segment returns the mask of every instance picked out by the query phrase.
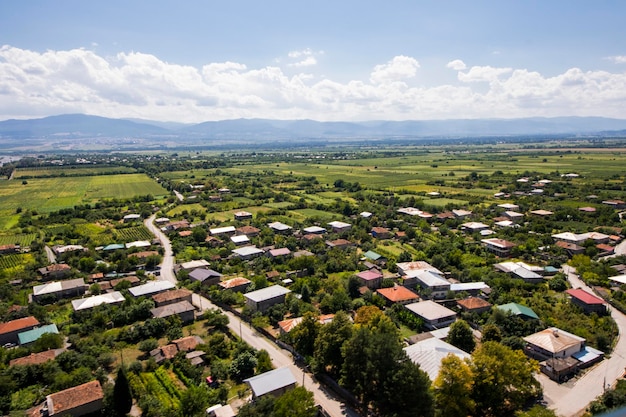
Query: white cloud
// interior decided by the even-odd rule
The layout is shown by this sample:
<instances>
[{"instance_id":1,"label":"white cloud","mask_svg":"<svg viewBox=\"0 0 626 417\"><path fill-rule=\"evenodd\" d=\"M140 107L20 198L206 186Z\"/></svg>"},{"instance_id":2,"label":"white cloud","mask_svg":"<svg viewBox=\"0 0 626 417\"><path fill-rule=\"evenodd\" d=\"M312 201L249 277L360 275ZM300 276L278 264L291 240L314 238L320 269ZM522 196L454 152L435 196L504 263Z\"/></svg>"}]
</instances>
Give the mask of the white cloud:
<instances>
[{"instance_id":1,"label":"white cloud","mask_svg":"<svg viewBox=\"0 0 626 417\"><path fill-rule=\"evenodd\" d=\"M290 67L304 67L313 66L317 64L317 60L315 57L311 56L307 56L307 57L300 61L295 63L289 64Z\"/></svg>"},{"instance_id":2,"label":"white cloud","mask_svg":"<svg viewBox=\"0 0 626 417\"><path fill-rule=\"evenodd\" d=\"M308 49L291 51L287 55L290 60L296 60L295 62L291 62L286 65L289 67L293 67L297 68L315 66L318 62L317 57L324 54L324 51L312 51L311 49L307 48ZM280 62L280 58L276 61Z\"/></svg>"},{"instance_id":3,"label":"white cloud","mask_svg":"<svg viewBox=\"0 0 626 417\"><path fill-rule=\"evenodd\" d=\"M193 122L247 117L287 119L306 118L325 120L492 118L565 115L623 117L623 109L626 105L626 73L599 71L584 71L574 67L551 78L530 70L484 66L467 67L460 59L449 62L447 67L458 71L459 85L440 85L432 87L414 87L405 82L416 75L420 65L416 59L406 56L398 56L383 64L374 67L369 80L355 79L343 82L311 73L290 75L278 66L251 68L239 62L212 62L199 68L166 62L153 55L136 52L124 52L112 57L105 57L84 49L38 52L3 45L0 49L0 119L80 112L111 117L138 117L148 119ZM291 58L296 64L317 56L305 51L292 51Z\"/></svg>"},{"instance_id":4,"label":"white cloud","mask_svg":"<svg viewBox=\"0 0 626 417\"><path fill-rule=\"evenodd\" d=\"M458 72L458 80L465 82L482 82L486 81L490 82L495 80L502 75L512 72L512 68L497 68L489 66L475 66L470 68L468 72Z\"/></svg>"},{"instance_id":5,"label":"white cloud","mask_svg":"<svg viewBox=\"0 0 626 417\"><path fill-rule=\"evenodd\" d=\"M622 55L618 56L612 56L605 58L617 64L626 64L626 56Z\"/></svg>"},{"instance_id":6,"label":"white cloud","mask_svg":"<svg viewBox=\"0 0 626 417\"><path fill-rule=\"evenodd\" d=\"M451 61L445 66L448 68L458 71L465 70L467 67L465 63L461 60L460 59L456 59L456 60Z\"/></svg>"},{"instance_id":7,"label":"white cloud","mask_svg":"<svg viewBox=\"0 0 626 417\"><path fill-rule=\"evenodd\" d=\"M420 65L418 61L414 58L401 55L402 56L396 56L385 64L375 66L375 67L370 76L370 81L375 84L387 83L397 81L401 81L415 76Z\"/></svg>"}]
</instances>

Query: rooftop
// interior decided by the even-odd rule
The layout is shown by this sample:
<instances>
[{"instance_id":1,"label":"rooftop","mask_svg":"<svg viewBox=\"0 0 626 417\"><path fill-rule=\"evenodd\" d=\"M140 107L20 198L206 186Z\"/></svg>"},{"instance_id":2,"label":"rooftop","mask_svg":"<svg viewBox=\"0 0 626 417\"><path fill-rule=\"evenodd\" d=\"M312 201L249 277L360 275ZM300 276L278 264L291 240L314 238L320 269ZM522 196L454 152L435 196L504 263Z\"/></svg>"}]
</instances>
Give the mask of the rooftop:
<instances>
[{"instance_id":1,"label":"rooftop","mask_svg":"<svg viewBox=\"0 0 626 417\"><path fill-rule=\"evenodd\" d=\"M461 359L466 359L471 357L469 354L446 342L434 337L420 341L403 349L411 361L418 364L428 375L432 382L437 378L441 365L441 361L451 353Z\"/></svg>"},{"instance_id":2,"label":"rooftop","mask_svg":"<svg viewBox=\"0 0 626 417\"><path fill-rule=\"evenodd\" d=\"M274 285L258 290L254 291L244 294L245 297L255 302L259 302L281 296L286 295L292 291L288 289L279 285Z\"/></svg>"},{"instance_id":3,"label":"rooftop","mask_svg":"<svg viewBox=\"0 0 626 417\"><path fill-rule=\"evenodd\" d=\"M126 300L120 292L116 291L115 292L97 295L72 301L72 305L75 311L89 309L102 304L111 304L120 303Z\"/></svg>"},{"instance_id":4,"label":"rooftop","mask_svg":"<svg viewBox=\"0 0 626 417\"><path fill-rule=\"evenodd\" d=\"M134 297L137 297L154 294L155 293L165 291L170 289L175 288L175 284L169 281L163 280L157 280L153 281L150 281L142 285L135 287L130 288L129 291Z\"/></svg>"},{"instance_id":5,"label":"rooftop","mask_svg":"<svg viewBox=\"0 0 626 417\"><path fill-rule=\"evenodd\" d=\"M39 321L34 317L30 316L18 319L17 319L4 323L0 323L0 335L9 333L39 325Z\"/></svg>"},{"instance_id":6,"label":"rooftop","mask_svg":"<svg viewBox=\"0 0 626 417\"><path fill-rule=\"evenodd\" d=\"M575 289L569 289L564 291L569 295L585 303L590 305L595 304L605 304L604 300L579 288Z\"/></svg>"},{"instance_id":7,"label":"rooftop","mask_svg":"<svg viewBox=\"0 0 626 417\"><path fill-rule=\"evenodd\" d=\"M255 396L258 397L270 393L274 391L291 385L295 385L296 380L288 366L270 371L265 373L243 380L249 384Z\"/></svg>"},{"instance_id":8,"label":"rooftop","mask_svg":"<svg viewBox=\"0 0 626 417\"><path fill-rule=\"evenodd\" d=\"M557 353L567 349L580 343L585 342L584 338L575 335L557 328L552 327L522 338L527 342L544 350L553 353Z\"/></svg>"},{"instance_id":9,"label":"rooftop","mask_svg":"<svg viewBox=\"0 0 626 417\"><path fill-rule=\"evenodd\" d=\"M498 309L512 313L514 315L523 315L535 319L539 319L536 313L530 308L520 304L514 303L509 303L505 304L496 306Z\"/></svg>"},{"instance_id":10,"label":"rooftop","mask_svg":"<svg viewBox=\"0 0 626 417\"><path fill-rule=\"evenodd\" d=\"M452 316L456 316L455 312L431 300L426 300L428 301L423 301L409 304L404 306L409 310L418 315L430 321Z\"/></svg>"},{"instance_id":11,"label":"rooftop","mask_svg":"<svg viewBox=\"0 0 626 417\"><path fill-rule=\"evenodd\" d=\"M394 285L393 287L387 288L383 288L376 290L379 294L391 302L400 302L414 300L418 300L419 296L412 291L407 288L403 286Z\"/></svg>"},{"instance_id":12,"label":"rooftop","mask_svg":"<svg viewBox=\"0 0 626 417\"><path fill-rule=\"evenodd\" d=\"M102 388L98 380L95 380L90 382L52 394L47 396L47 402L50 415L61 415L65 412L73 409L82 405L90 403L95 401L102 400L104 396Z\"/></svg>"}]
</instances>

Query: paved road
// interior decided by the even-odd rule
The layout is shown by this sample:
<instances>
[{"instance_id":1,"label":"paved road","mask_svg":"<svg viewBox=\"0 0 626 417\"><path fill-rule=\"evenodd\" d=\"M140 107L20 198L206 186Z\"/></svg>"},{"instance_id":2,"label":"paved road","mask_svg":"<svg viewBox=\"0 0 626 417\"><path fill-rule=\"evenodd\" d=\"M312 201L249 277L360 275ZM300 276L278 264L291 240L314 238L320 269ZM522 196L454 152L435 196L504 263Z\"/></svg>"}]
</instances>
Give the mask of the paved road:
<instances>
[{"instance_id":1,"label":"paved road","mask_svg":"<svg viewBox=\"0 0 626 417\"><path fill-rule=\"evenodd\" d=\"M359 417L359 414L347 407L330 392L314 380L310 374L304 372L297 366L293 362L292 356L288 351L281 349L275 344L251 328L238 317L229 312L224 312L229 318L229 327L234 334L238 335L249 344L257 350L263 349L268 352L276 368L288 366L300 384L304 385L306 389L313 392L316 403L322 406L331 417L347 416L352 417ZM153 222L156 216L156 213L144 221L145 226L160 240L165 250L159 279L178 283L173 271L174 259L169 239ZM192 297L193 304L202 311L218 308L206 298L194 293Z\"/></svg>"},{"instance_id":2,"label":"paved road","mask_svg":"<svg viewBox=\"0 0 626 417\"><path fill-rule=\"evenodd\" d=\"M553 409L558 415L566 417L581 415L589 403L603 393L606 388L612 387L625 372L626 368L626 338L620 337L626 330L626 316L615 309L611 309L611 315L617 324L619 331L618 340L610 357L604 360L589 370L580 378L573 382L559 385L549 379L542 374L540 380L544 389L544 396L548 403L549 408ZM573 288L581 288L589 292L593 292L577 275L574 268L564 265L563 269Z\"/></svg>"},{"instance_id":3,"label":"paved road","mask_svg":"<svg viewBox=\"0 0 626 417\"><path fill-rule=\"evenodd\" d=\"M167 280L175 284L177 283L177 279L173 271L173 267L175 262L170 242L166 235L153 223L157 215L155 213L144 221L145 226L159 239L164 249L164 255L162 260L159 279L163 280Z\"/></svg>"},{"instance_id":4,"label":"paved road","mask_svg":"<svg viewBox=\"0 0 626 417\"><path fill-rule=\"evenodd\" d=\"M184 200L184 196L179 192L175 190L173 191L176 196L177 197L179 201L183 201Z\"/></svg>"},{"instance_id":5,"label":"paved road","mask_svg":"<svg viewBox=\"0 0 626 417\"><path fill-rule=\"evenodd\" d=\"M285 367L289 367L299 384L304 385L306 389L313 392L315 401L317 404L321 405L328 414L333 417L347 416L354 417L359 417L359 414L347 407L331 392L314 380L310 374L302 371L302 369L294 364L291 354L287 351L282 349L262 335L258 333L246 323L231 312L225 311L229 319L229 327L233 333L240 336L249 344L257 350L265 349L269 354L275 368ZM209 309L218 308L204 297L194 293L192 297L193 304L202 311Z\"/></svg>"},{"instance_id":6,"label":"paved road","mask_svg":"<svg viewBox=\"0 0 626 417\"><path fill-rule=\"evenodd\" d=\"M45 247L44 245L45 252L49 263L51 264L56 263L56 256L50 247L46 245Z\"/></svg>"}]
</instances>

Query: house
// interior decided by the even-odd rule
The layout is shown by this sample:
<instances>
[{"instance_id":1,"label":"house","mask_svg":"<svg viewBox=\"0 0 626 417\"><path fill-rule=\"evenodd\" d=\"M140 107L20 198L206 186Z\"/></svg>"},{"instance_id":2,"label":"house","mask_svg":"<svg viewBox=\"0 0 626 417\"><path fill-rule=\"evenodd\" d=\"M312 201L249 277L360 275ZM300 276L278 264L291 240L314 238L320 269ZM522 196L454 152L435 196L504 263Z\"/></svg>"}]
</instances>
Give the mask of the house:
<instances>
[{"instance_id":1,"label":"house","mask_svg":"<svg viewBox=\"0 0 626 417\"><path fill-rule=\"evenodd\" d=\"M539 318L535 312L530 308L520 304L516 303L507 303L507 304L495 306L498 309L512 314L512 315L520 317L526 319L533 319L538 320Z\"/></svg>"},{"instance_id":2,"label":"house","mask_svg":"<svg viewBox=\"0 0 626 417\"><path fill-rule=\"evenodd\" d=\"M116 279L114 279L109 282L111 288L115 288L116 286L122 282L126 282L130 283L130 286L136 286L141 282L139 278L134 275L130 275L132 276L126 276ZM105 283L100 283L103 284Z\"/></svg>"},{"instance_id":3,"label":"house","mask_svg":"<svg viewBox=\"0 0 626 417\"><path fill-rule=\"evenodd\" d=\"M252 219L253 215L252 213L245 211L239 211L234 213L234 219L237 221L248 220Z\"/></svg>"},{"instance_id":4,"label":"house","mask_svg":"<svg viewBox=\"0 0 626 417\"><path fill-rule=\"evenodd\" d=\"M51 349L42 352L36 353L31 353L30 355L10 360L9 366L16 366L37 365L42 364L55 359L59 354L65 351L65 349Z\"/></svg>"},{"instance_id":5,"label":"house","mask_svg":"<svg viewBox=\"0 0 626 417\"><path fill-rule=\"evenodd\" d=\"M368 251L363 254L364 258L372 262L378 266L384 267L385 266L387 262L387 258L375 252L370 250L371 251Z\"/></svg>"},{"instance_id":6,"label":"house","mask_svg":"<svg viewBox=\"0 0 626 417\"><path fill-rule=\"evenodd\" d=\"M125 249L125 245L121 243L114 243L103 247L102 250L103 251L108 252L120 250Z\"/></svg>"},{"instance_id":7,"label":"house","mask_svg":"<svg viewBox=\"0 0 626 417\"><path fill-rule=\"evenodd\" d=\"M427 373L432 382L436 379L440 370L442 360L449 355L454 355L462 360L471 358L470 354L436 337L431 337L404 348L405 353L412 362L419 365L421 369Z\"/></svg>"},{"instance_id":8,"label":"house","mask_svg":"<svg viewBox=\"0 0 626 417\"><path fill-rule=\"evenodd\" d=\"M128 223L135 222L141 220L141 215L139 214L128 214L123 217L123 221L124 223Z\"/></svg>"},{"instance_id":9,"label":"house","mask_svg":"<svg viewBox=\"0 0 626 417\"><path fill-rule=\"evenodd\" d=\"M469 282L465 283L450 283L450 291L455 293L459 293L463 292L468 294L472 296L477 296L481 294L485 294L491 289L488 285L483 282Z\"/></svg>"},{"instance_id":10,"label":"house","mask_svg":"<svg viewBox=\"0 0 626 417\"><path fill-rule=\"evenodd\" d=\"M20 346L27 346L33 343L39 339L43 335L48 333L57 334L59 333L57 326L53 323L54 324L45 325L38 327L33 328L33 329L21 332L18 335L18 341Z\"/></svg>"},{"instance_id":11,"label":"house","mask_svg":"<svg viewBox=\"0 0 626 417\"><path fill-rule=\"evenodd\" d=\"M393 236L390 230L386 228L382 227L374 227L371 229L371 233L372 237L383 240L385 239L389 239Z\"/></svg>"},{"instance_id":12,"label":"house","mask_svg":"<svg viewBox=\"0 0 626 417\"><path fill-rule=\"evenodd\" d=\"M146 248L151 246L151 244L149 241L141 240L139 241L135 241L126 243L125 246L127 249L134 248Z\"/></svg>"},{"instance_id":13,"label":"house","mask_svg":"<svg viewBox=\"0 0 626 417\"><path fill-rule=\"evenodd\" d=\"M626 202L622 201L624 200L619 200L615 199L613 200L608 200L602 201L602 205L603 204L607 205L616 209L621 209L626 208Z\"/></svg>"},{"instance_id":14,"label":"house","mask_svg":"<svg viewBox=\"0 0 626 417\"><path fill-rule=\"evenodd\" d=\"M279 330L280 334L285 334L289 332L303 321L304 317L300 316L302 317L297 317L283 320L277 323ZM321 315L318 318L319 323L323 325L331 322L334 318L335 314L327 314Z\"/></svg>"},{"instance_id":15,"label":"house","mask_svg":"<svg viewBox=\"0 0 626 417\"><path fill-rule=\"evenodd\" d=\"M519 205L514 204L510 203L505 203L497 205L497 207L503 208L506 210L519 210Z\"/></svg>"},{"instance_id":16,"label":"house","mask_svg":"<svg viewBox=\"0 0 626 417\"><path fill-rule=\"evenodd\" d=\"M143 296L151 296L155 294L161 293L176 287L174 283L164 280L156 280L154 281L150 281L142 285L130 288L129 291L135 298Z\"/></svg>"},{"instance_id":17,"label":"house","mask_svg":"<svg viewBox=\"0 0 626 417\"><path fill-rule=\"evenodd\" d=\"M291 250L285 247L286 248L271 249L267 252L268 256L273 259L285 257L291 255Z\"/></svg>"},{"instance_id":18,"label":"house","mask_svg":"<svg viewBox=\"0 0 626 417\"><path fill-rule=\"evenodd\" d=\"M159 255L158 251L142 251L133 253L127 255L128 259L133 257L137 258L141 261L145 262L148 257L153 256L159 256Z\"/></svg>"},{"instance_id":19,"label":"house","mask_svg":"<svg viewBox=\"0 0 626 417\"><path fill-rule=\"evenodd\" d=\"M456 209L451 211L456 218L464 218L468 217L472 215L472 212L467 210L460 209Z\"/></svg>"},{"instance_id":20,"label":"house","mask_svg":"<svg viewBox=\"0 0 626 417\"><path fill-rule=\"evenodd\" d=\"M328 224L331 228L333 232L337 233L341 233L349 231L351 228L351 224L339 221L333 221L328 223Z\"/></svg>"},{"instance_id":21,"label":"house","mask_svg":"<svg viewBox=\"0 0 626 417\"><path fill-rule=\"evenodd\" d=\"M504 216L508 217L511 221L515 222L519 222L524 218L524 214L510 210L504 212Z\"/></svg>"},{"instance_id":22,"label":"house","mask_svg":"<svg viewBox=\"0 0 626 417\"><path fill-rule=\"evenodd\" d=\"M259 234L261 230L255 227L249 225L245 225L236 229L237 234L244 235L251 237L255 237Z\"/></svg>"},{"instance_id":23,"label":"house","mask_svg":"<svg viewBox=\"0 0 626 417\"><path fill-rule=\"evenodd\" d=\"M373 214L373 213L366 211L364 211L360 213L359 212L359 216L363 218L370 218Z\"/></svg>"},{"instance_id":24,"label":"house","mask_svg":"<svg viewBox=\"0 0 626 417\"><path fill-rule=\"evenodd\" d=\"M120 304L125 301L124 297L119 291L115 291L110 293L102 294L80 299L75 300L71 301L74 311L78 311L90 309L102 304L111 304L113 305Z\"/></svg>"},{"instance_id":25,"label":"house","mask_svg":"<svg viewBox=\"0 0 626 417\"><path fill-rule=\"evenodd\" d=\"M34 328L40 324L38 320L32 316L17 319L4 323L0 323L0 345L11 344L17 345L19 341L18 336L19 333L30 330Z\"/></svg>"},{"instance_id":26,"label":"house","mask_svg":"<svg viewBox=\"0 0 626 417\"><path fill-rule=\"evenodd\" d=\"M405 308L421 319L422 319L426 328L433 330L449 326L456 320L456 313L453 311L431 300L423 301L405 305Z\"/></svg>"},{"instance_id":27,"label":"house","mask_svg":"<svg viewBox=\"0 0 626 417\"><path fill-rule=\"evenodd\" d=\"M486 312L490 310L493 305L479 297L469 297L464 299L456 301L457 305L461 308L462 311L472 313L480 314Z\"/></svg>"},{"instance_id":28,"label":"house","mask_svg":"<svg viewBox=\"0 0 626 417\"><path fill-rule=\"evenodd\" d=\"M586 339L554 327L551 327L523 338L526 343L525 352L527 355L540 360L544 360L550 358L567 358L581 351L585 346Z\"/></svg>"},{"instance_id":29,"label":"house","mask_svg":"<svg viewBox=\"0 0 626 417\"><path fill-rule=\"evenodd\" d=\"M101 410L104 406L103 402L104 394L98 379L90 382L48 395L45 402L42 407L34 412L31 416L47 416L51 417L58 416L65 416L78 417L95 413Z\"/></svg>"},{"instance_id":30,"label":"house","mask_svg":"<svg viewBox=\"0 0 626 417\"><path fill-rule=\"evenodd\" d=\"M569 243L564 241L559 241L555 243L555 245L563 249L567 252L570 257L579 254L583 254L585 251L585 247L573 243Z\"/></svg>"},{"instance_id":31,"label":"house","mask_svg":"<svg viewBox=\"0 0 626 417\"><path fill-rule=\"evenodd\" d=\"M245 278L241 277L237 277L229 280L223 281L218 284L224 290L228 289L235 292L243 292L247 289L251 282L251 281Z\"/></svg>"},{"instance_id":32,"label":"house","mask_svg":"<svg viewBox=\"0 0 626 417\"><path fill-rule=\"evenodd\" d=\"M231 236L230 239L235 245L240 246L244 245L248 245L250 244L250 240L247 235L234 235L236 236Z\"/></svg>"},{"instance_id":33,"label":"house","mask_svg":"<svg viewBox=\"0 0 626 417\"><path fill-rule=\"evenodd\" d=\"M610 236L602 233L596 232L590 232L579 234L568 232L562 232L564 233L553 234L552 237L556 242L561 241L578 245L582 245L588 240L593 240L595 244L599 244L608 243L610 239Z\"/></svg>"},{"instance_id":34,"label":"house","mask_svg":"<svg viewBox=\"0 0 626 417\"><path fill-rule=\"evenodd\" d=\"M224 226L226 227L213 228L209 229L209 232L211 236L224 236L224 235L228 236L232 235L236 233L236 228L233 226Z\"/></svg>"},{"instance_id":35,"label":"house","mask_svg":"<svg viewBox=\"0 0 626 417\"><path fill-rule=\"evenodd\" d=\"M296 384L296 380L289 367L281 367L244 380L249 385L253 395L253 399L259 398L267 395L271 395L277 397L289 390L294 388Z\"/></svg>"},{"instance_id":36,"label":"house","mask_svg":"<svg viewBox=\"0 0 626 417\"><path fill-rule=\"evenodd\" d=\"M409 288L415 288L418 284L417 274L421 271L429 271L441 276L443 276L443 272L434 267L427 262L423 261L417 261L411 262L398 263L397 266L400 277L403 279L403 285Z\"/></svg>"},{"instance_id":37,"label":"house","mask_svg":"<svg viewBox=\"0 0 626 417\"><path fill-rule=\"evenodd\" d=\"M21 248L20 249L20 245L10 244L6 244L4 245L0 245L0 254L14 254L19 252Z\"/></svg>"},{"instance_id":38,"label":"house","mask_svg":"<svg viewBox=\"0 0 626 417\"><path fill-rule=\"evenodd\" d=\"M186 301L181 301L159 307L154 308L150 310L153 317L156 318L165 318L170 317L175 315L179 317L183 323L192 322L195 318L195 308L190 302Z\"/></svg>"},{"instance_id":39,"label":"house","mask_svg":"<svg viewBox=\"0 0 626 417\"><path fill-rule=\"evenodd\" d=\"M532 214L535 215L542 217L546 217L554 214L553 212L546 210L541 209L537 210L533 210L529 212Z\"/></svg>"},{"instance_id":40,"label":"house","mask_svg":"<svg viewBox=\"0 0 626 417\"><path fill-rule=\"evenodd\" d=\"M415 293L409 289L403 286L395 285L392 287L379 289L375 292L386 300L387 305L400 304L407 304L419 301L419 296Z\"/></svg>"},{"instance_id":41,"label":"house","mask_svg":"<svg viewBox=\"0 0 626 417\"><path fill-rule=\"evenodd\" d=\"M287 294L292 291L279 285L274 285L244 294L246 301L246 305L254 312L258 311L261 312L265 312L270 307L276 304L284 303Z\"/></svg>"},{"instance_id":42,"label":"house","mask_svg":"<svg viewBox=\"0 0 626 417\"><path fill-rule=\"evenodd\" d=\"M190 280L200 282L204 285L209 285L207 286L215 285L219 284L222 274L211 269L196 269L190 272L188 276Z\"/></svg>"},{"instance_id":43,"label":"house","mask_svg":"<svg viewBox=\"0 0 626 417\"><path fill-rule=\"evenodd\" d=\"M273 222L268 224L269 228L276 233L281 234L287 234L291 232L292 228L292 227L283 223L279 222Z\"/></svg>"},{"instance_id":44,"label":"house","mask_svg":"<svg viewBox=\"0 0 626 417\"><path fill-rule=\"evenodd\" d=\"M87 251L88 250L81 245L56 245L52 247L52 249L55 254L60 255L69 252L83 251ZM19 245L17 247L19 250ZM16 245L11 245L14 246Z\"/></svg>"},{"instance_id":45,"label":"house","mask_svg":"<svg viewBox=\"0 0 626 417\"><path fill-rule=\"evenodd\" d=\"M55 281L44 284L34 286L33 288L32 301L38 302L44 297L50 297L57 300L65 298L69 298L81 296L85 293L87 286L82 278L76 279L61 281Z\"/></svg>"},{"instance_id":46,"label":"house","mask_svg":"<svg viewBox=\"0 0 626 417\"><path fill-rule=\"evenodd\" d=\"M312 226L302 229L302 231L306 234L321 235L327 232L328 231L324 228L319 226Z\"/></svg>"},{"instance_id":47,"label":"house","mask_svg":"<svg viewBox=\"0 0 626 417\"><path fill-rule=\"evenodd\" d=\"M51 279L60 279L64 278L71 273L71 267L66 264L52 264L46 267L38 269L39 274L46 280Z\"/></svg>"},{"instance_id":48,"label":"house","mask_svg":"<svg viewBox=\"0 0 626 417\"><path fill-rule=\"evenodd\" d=\"M229 404L224 405L218 404L217 405L210 407L206 409L206 413L207 417L236 417L236 413Z\"/></svg>"},{"instance_id":49,"label":"house","mask_svg":"<svg viewBox=\"0 0 626 417\"><path fill-rule=\"evenodd\" d=\"M206 269L211 265L208 261L204 259L200 259L198 260L194 260L178 264L174 267L174 271L177 275L180 271L191 272L196 269Z\"/></svg>"},{"instance_id":50,"label":"house","mask_svg":"<svg viewBox=\"0 0 626 417\"><path fill-rule=\"evenodd\" d=\"M354 244L348 240L344 239L338 239L331 241L326 240L328 241L325 242L328 247L331 248L345 249L354 246Z\"/></svg>"},{"instance_id":51,"label":"house","mask_svg":"<svg viewBox=\"0 0 626 417\"><path fill-rule=\"evenodd\" d=\"M481 241L485 246L487 250L493 253L498 256L503 257L508 257L510 254L512 248L516 246L516 244L503 239L493 238L483 239Z\"/></svg>"},{"instance_id":52,"label":"house","mask_svg":"<svg viewBox=\"0 0 626 417\"><path fill-rule=\"evenodd\" d=\"M523 262L503 262L494 264L494 268L499 271L504 272L510 275L514 278L518 278L523 280L528 283L541 283L544 279L541 274L544 273L544 268L541 267L529 265Z\"/></svg>"},{"instance_id":53,"label":"house","mask_svg":"<svg viewBox=\"0 0 626 417\"><path fill-rule=\"evenodd\" d=\"M483 223L479 222L466 222L461 225L461 230L471 233L478 232L489 229L489 226Z\"/></svg>"},{"instance_id":54,"label":"house","mask_svg":"<svg viewBox=\"0 0 626 417\"><path fill-rule=\"evenodd\" d=\"M185 288L176 289L168 291L153 295L152 298L154 300L156 307L160 307L166 305L176 303L182 301L187 301L192 304L192 296L193 292Z\"/></svg>"},{"instance_id":55,"label":"house","mask_svg":"<svg viewBox=\"0 0 626 417\"><path fill-rule=\"evenodd\" d=\"M446 298L447 294L450 289L451 283L438 274L427 270L420 270L416 271L412 271L411 276L415 279L417 284L423 289L428 291L429 296L435 299L442 299Z\"/></svg>"},{"instance_id":56,"label":"house","mask_svg":"<svg viewBox=\"0 0 626 417\"><path fill-rule=\"evenodd\" d=\"M581 288L575 289L569 289L564 292L570 296L571 302L575 305L583 309L586 314L596 313L599 315L604 315L607 313L607 309L606 302L601 298L589 293Z\"/></svg>"},{"instance_id":57,"label":"house","mask_svg":"<svg viewBox=\"0 0 626 417\"><path fill-rule=\"evenodd\" d=\"M234 255L244 260L250 260L262 255L264 252L263 250L258 248L255 246L243 246L245 247L238 248L231 251Z\"/></svg>"},{"instance_id":58,"label":"house","mask_svg":"<svg viewBox=\"0 0 626 417\"><path fill-rule=\"evenodd\" d=\"M372 290L376 289L381 287L382 283L383 277L382 273L378 270L372 269L373 270L368 270L360 272L356 275L362 285Z\"/></svg>"}]
</instances>

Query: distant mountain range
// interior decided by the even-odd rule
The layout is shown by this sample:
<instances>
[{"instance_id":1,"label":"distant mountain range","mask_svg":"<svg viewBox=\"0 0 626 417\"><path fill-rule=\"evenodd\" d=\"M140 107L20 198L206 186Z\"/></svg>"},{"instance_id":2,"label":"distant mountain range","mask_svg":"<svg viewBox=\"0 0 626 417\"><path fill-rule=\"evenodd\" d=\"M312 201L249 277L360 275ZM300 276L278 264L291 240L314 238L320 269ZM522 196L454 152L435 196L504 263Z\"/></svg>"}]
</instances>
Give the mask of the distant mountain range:
<instances>
[{"instance_id":1,"label":"distant mountain range","mask_svg":"<svg viewBox=\"0 0 626 417\"><path fill-rule=\"evenodd\" d=\"M214 121L195 124L169 123L141 120L115 119L79 114L70 114L27 120L8 120L0 122L0 149L40 147L64 149L131 148L191 146L220 146L269 143L295 143L342 141L349 142L361 140L450 139L477 137L557 135L580 135L589 136L626 135L626 120L594 117L523 118L517 119L473 119L406 121L330 122L321 122L310 120L289 120L245 119Z\"/></svg>"}]
</instances>

